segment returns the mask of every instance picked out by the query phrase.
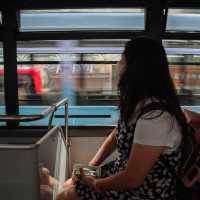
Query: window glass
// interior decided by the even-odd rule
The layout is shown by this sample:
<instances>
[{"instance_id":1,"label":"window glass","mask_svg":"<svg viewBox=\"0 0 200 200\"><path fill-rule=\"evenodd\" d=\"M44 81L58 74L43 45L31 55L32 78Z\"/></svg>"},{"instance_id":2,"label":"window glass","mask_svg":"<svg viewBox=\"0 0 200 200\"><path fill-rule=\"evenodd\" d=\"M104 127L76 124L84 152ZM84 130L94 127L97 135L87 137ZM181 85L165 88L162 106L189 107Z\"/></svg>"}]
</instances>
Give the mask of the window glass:
<instances>
[{"instance_id":1,"label":"window glass","mask_svg":"<svg viewBox=\"0 0 200 200\"><path fill-rule=\"evenodd\" d=\"M112 76L118 72L113 73L113 71L117 70L115 64L82 64L80 65L74 65L73 68L73 75L76 85L76 90L78 99L77 99L80 104L87 104L100 105L104 104L105 105L107 101L108 106L109 104L110 103L106 100L117 100L117 88L116 77Z\"/></svg>"},{"instance_id":2,"label":"window glass","mask_svg":"<svg viewBox=\"0 0 200 200\"><path fill-rule=\"evenodd\" d=\"M51 45L48 49L47 46L47 41L36 41L35 45L31 41L29 46L27 42L20 42L18 45L18 71L19 97L21 104L44 105L49 105L56 102L65 97L69 99L71 105L116 105L118 98L117 91L118 69L116 65L117 61L120 60L123 47L115 48L106 47L102 48L103 39L102 41L95 41L95 45L89 46L85 45L87 41L63 41L63 44L59 41L50 41Z\"/></svg>"},{"instance_id":3,"label":"window glass","mask_svg":"<svg viewBox=\"0 0 200 200\"><path fill-rule=\"evenodd\" d=\"M166 30L171 31L182 31L193 32L200 31L200 9L169 9L168 14L167 25Z\"/></svg>"},{"instance_id":4,"label":"window glass","mask_svg":"<svg viewBox=\"0 0 200 200\"><path fill-rule=\"evenodd\" d=\"M119 54L84 54L83 59L85 61L95 61L93 60L98 61L119 61L121 57L121 55Z\"/></svg>"},{"instance_id":5,"label":"window glass","mask_svg":"<svg viewBox=\"0 0 200 200\"><path fill-rule=\"evenodd\" d=\"M3 55L3 51L2 44L0 41L0 61L2 65L4 61Z\"/></svg>"},{"instance_id":6,"label":"window glass","mask_svg":"<svg viewBox=\"0 0 200 200\"><path fill-rule=\"evenodd\" d=\"M71 114L79 113L82 108L85 114L98 115L97 113L105 111L107 117L107 109L112 107L113 110L117 111L116 107L119 103L117 85L119 77L119 67L116 62L120 60L124 47L126 41L121 39L109 40L104 40L98 40L56 41L34 41L18 42L17 48L18 56L18 71L19 97L21 105L51 105L66 97L69 99L69 106ZM200 105L200 54L199 50L200 46L200 42L192 40L164 40L163 43L165 47L170 67L170 71L181 105ZM112 124L116 121L108 122L103 118L98 121L97 118L91 119L79 119L69 118L69 124L84 124L98 123L101 124ZM114 120L110 114L111 119L108 114L108 120ZM86 109L93 109L92 113Z\"/></svg>"},{"instance_id":7,"label":"window glass","mask_svg":"<svg viewBox=\"0 0 200 200\"><path fill-rule=\"evenodd\" d=\"M92 30L107 30L111 31L122 30L122 31L127 30L144 30L144 9L128 8L117 9L113 8L106 8L102 9L73 9L51 10L25 10L21 11L20 16L20 22L21 28L20 26L21 31L71 31Z\"/></svg>"},{"instance_id":8,"label":"window glass","mask_svg":"<svg viewBox=\"0 0 200 200\"><path fill-rule=\"evenodd\" d=\"M21 105L50 105L66 97L69 99L69 107L72 114L81 112L79 111L83 109L86 116L89 112L92 115L99 115L96 113L105 111L105 115L107 115L107 109L112 107L112 112L117 112L118 98L117 84L119 77L119 67L116 62L120 60L124 47L126 41L121 39L116 40L100 40L54 41L34 41L18 42L17 48L18 56L18 69L19 97ZM193 40L164 40L163 43L165 47L170 67L170 71L181 105L200 105L200 54L199 50L200 46L200 42ZM103 118L100 120L96 118L92 119L79 119L69 118L69 124L91 124L92 122L106 125L115 123L117 121L107 121ZM109 120L113 120L112 116L108 117ZM86 109L93 109L92 113Z\"/></svg>"},{"instance_id":9,"label":"window glass","mask_svg":"<svg viewBox=\"0 0 200 200\"><path fill-rule=\"evenodd\" d=\"M20 102L20 104L34 104L41 105L39 104L47 105L52 104L58 101L60 96L60 82L56 79L58 79L57 75L58 75L57 71L59 70L60 66L61 65L57 65L35 64L26 64L24 65L18 64L17 72L18 74L18 90Z\"/></svg>"},{"instance_id":10,"label":"window glass","mask_svg":"<svg viewBox=\"0 0 200 200\"><path fill-rule=\"evenodd\" d=\"M31 56L31 54L18 54L17 57L17 62L23 62L28 61L32 61Z\"/></svg>"},{"instance_id":11,"label":"window glass","mask_svg":"<svg viewBox=\"0 0 200 200\"><path fill-rule=\"evenodd\" d=\"M199 105L200 103L200 97L199 99L200 91L200 78L199 80L200 74L200 63L192 64L181 63L176 65L172 64L170 65L170 69L171 75L174 81L174 83L176 87L178 95L184 99L186 98L191 101L186 102L185 101L186 105Z\"/></svg>"},{"instance_id":12,"label":"window glass","mask_svg":"<svg viewBox=\"0 0 200 200\"><path fill-rule=\"evenodd\" d=\"M92 105L96 106L103 105L118 105L118 99L117 84L119 77L119 69L116 62L120 60L123 50L123 46L125 42L116 46L116 40L112 41L100 40L93 41L88 40L82 41L63 41L62 45L56 41L49 41L51 45L47 45L48 41L40 41L36 41L34 46L33 41L27 42L18 44L18 71L19 93L22 104L29 104L48 105L56 102L63 98L67 97L70 101L70 105ZM185 40L186 41L165 40L163 43L165 47L170 67L170 71L178 94L182 105L200 105L200 54L198 50L199 45L199 41ZM71 49L69 46L73 43Z\"/></svg>"},{"instance_id":13,"label":"window glass","mask_svg":"<svg viewBox=\"0 0 200 200\"><path fill-rule=\"evenodd\" d=\"M77 54L59 54L53 53L49 54L45 53L46 54L34 54L32 55L33 61L56 61L61 62L65 60L66 60L74 62L75 61L79 61L79 55Z\"/></svg>"},{"instance_id":14,"label":"window glass","mask_svg":"<svg viewBox=\"0 0 200 200\"><path fill-rule=\"evenodd\" d=\"M200 45L200 41L190 40L164 40L163 43L167 52L167 55L170 67L170 72L176 88L181 104L182 105L200 105L200 54L199 49Z\"/></svg>"},{"instance_id":15,"label":"window glass","mask_svg":"<svg viewBox=\"0 0 200 200\"><path fill-rule=\"evenodd\" d=\"M3 113L1 114L5 113L5 107L2 105L5 105L4 94L4 64L3 51L2 44L0 41L0 113Z\"/></svg>"}]
</instances>

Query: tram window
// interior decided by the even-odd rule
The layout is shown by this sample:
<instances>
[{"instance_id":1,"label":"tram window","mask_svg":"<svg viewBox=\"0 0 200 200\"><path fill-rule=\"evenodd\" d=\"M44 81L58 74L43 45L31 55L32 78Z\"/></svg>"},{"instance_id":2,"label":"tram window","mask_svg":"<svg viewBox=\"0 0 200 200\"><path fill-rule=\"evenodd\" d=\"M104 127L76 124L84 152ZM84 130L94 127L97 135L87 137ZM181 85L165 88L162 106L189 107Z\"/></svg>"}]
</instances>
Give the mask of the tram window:
<instances>
[{"instance_id":1,"label":"tram window","mask_svg":"<svg viewBox=\"0 0 200 200\"><path fill-rule=\"evenodd\" d=\"M17 54L17 62L22 62L31 61L31 54Z\"/></svg>"},{"instance_id":2,"label":"tram window","mask_svg":"<svg viewBox=\"0 0 200 200\"><path fill-rule=\"evenodd\" d=\"M180 61L185 58L184 57L183 55L168 55L167 58L168 58L168 62L173 63L182 62Z\"/></svg>"},{"instance_id":3,"label":"tram window","mask_svg":"<svg viewBox=\"0 0 200 200\"><path fill-rule=\"evenodd\" d=\"M72 73L74 74L78 73L76 74L82 74L83 76L83 73L94 73L96 70L95 71L95 66L91 64L83 64L85 65L81 64L73 64L72 69ZM102 70L99 68L97 68L97 71L98 73L98 69Z\"/></svg>"},{"instance_id":4,"label":"tram window","mask_svg":"<svg viewBox=\"0 0 200 200\"><path fill-rule=\"evenodd\" d=\"M186 63L182 62L175 65L174 64L170 64L170 71L176 88L182 88L182 89L186 88L190 88L192 94L199 95L200 95L199 90L197 90L197 86L198 87L200 83L199 80L200 64L196 63ZM197 96L192 97L195 98L197 98Z\"/></svg>"},{"instance_id":5,"label":"tram window","mask_svg":"<svg viewBox=\"0 0 200 200\"><path fill-rule=\"evenodd\" d=\"M168 13L168 17L166 30L169 31L187 31L191 32L200 31L200 9L169 9Z\"/></svg>"},{"instance_id":6,"label":"tram window","mask_svg":"<svg viewBox=\"0 0 200 200\"><path fill-rule=\"evenodd\" d=\"M2 14L0 10L0 24L2 24Z\"/></svg>"},{"instance_id":7,"label":"tram window","mask_svg":"<svg viewBox=\"0 0 200 200\"><path fill-rule=\"evenodd\" d=\"M200 81L199 77L200 71L200 53L199 55L200 41L198 40L163 40L163 43L166 49L168 60L170 67L170 72L176 89L179 96L180 101L181 105L186 105L190 106L195 105L200 105L200 88L199 90Z\"/></svg>"},{"instance_id":8,"label":"tram window","mask_svg":"<svg viewBox=\"0 0 200 200\"><path fill-rule=\"evenodd\" d=\"M54 103L62 98L69 97L68 89L73 92L69 94L73 96L74 103L70 105L91 105L95 106L104 105L117 105L118 101L117 83L119 76L119 70L116 64L120 59L125 41L121 40L102 40L80 40L75 41L76 46L72 48L69 47L65 48L56 41L32 41L24 44L20 43L18 46L18 78L23 69L32 69L32 75L35 70L39 74L41 81L40 86L40 90L35 90L37 84L34 81L34 76L21 76L18 83L25 83L26 80L28 84L21 84L20 95L20 99L39 99L31 104L38 104L48 105ZM183 41L175 41L165 40L163 42L167 51L168 60L170 65L170 71L176 88L181 99L183 95L196 94L191 97L196 100L199 96L198 81L200 66L200 57L197 50L200 45L200 41L191 41L187 40ZM30 104L28 100L22 104ZM188 43L191 48L185 48ZM190 92L184 92L188 89L189 88ZM187 105L192 105L189 101ZM198 103L193 101L193 105ZM23 87L28 88L24 91ZM36 91L40 91L39 95Z\"/></svg>"},{"instance_id":9,"label":"tram window","mask_svg":"<svg viewBox=\"0 0 200 200\"><path fill-rule=\"evenodd\" d=\"M189 80L190 78L190 74L186 74L186 80Z\"/></svg>"},{"instance_id":10,"label":"tram window","mask_svg":"<svg viewBox=\"0 0 200 200\"><path fill-rule=\"evenodd\" d=\"M116 64L120 59L125 41L115 39L115 41L105 40L85 40L75 41L76 45L73 50L69 48L60 48L57 41L31 41L29 46L29 43L24 44L20 43L19 46L23 51L18 53L18 75L24 67L34 70L37 70L40 75L41 81L40 88L40 95L35 89L36 84L33 77L20 77L20 83L23 79L27 81L27 84L22 84L19 92L20 98L37 99L39 100L30 103L32 104L52 104L64 97L68 97L69 94L65 91L70 88L73 92L74 105L117 105L118 98L117 85L119 69ZM173 80L179 95L186 94L185 90L189 87L192 94L198 94L197 83L200 65L199 60L199 55L195 54L196 50L200 45L200 41L163 41L168 54L168 59ZM195 48L184 48L188 45ZM22 52L27 49L29 53ZM30 104L28 101L22 103ZM25 90L22 87L30 88Z\"/></svg>"},{"instance_id":11,"label":"tram window","mask_svg":"<svg viewBox=\"0 0 200 200\"><path fill-rule=\"evenodd\" d=\"M114 82L112 75L113 69L113 65L111 64L83 64L81 65L75 65L75 66L78 70L74 71L73 75L75 82L77 95L83 99L93 99L93 101L96 97L96 103L99 101L105 101L106 103L106 99L111 98L117 98L116 95L117 85L115 80ZM87 103L86 101L85 104Z\"/></svg>"},{"instance_id":12,"label":"tram window","mask_svg":"<svg viewBox=\"0 0 200 200\"><path fill-rule=\"evenodd\" d=\"M20 14L20 25L21 25L20 29L25 32L28 31L69 31L76 30L74 31L87 30L108 30L112 31L121 30L144 30L144 9L140 8L112 8L96 9L79 9L45 10L22 10Z\"/></svg>"},{"instance_id":13,"label":"tram window","mask_svg":"<svg viewBox=\"0 0 200 200\"><path fill-rule=\"evenodd\" d=\"M200 67L200 63L198 64L197 62L191 63L184 62L184 59L181 64L180 62L175 65L171 64L170 66L170 70L174 83L175 86L180 99L181 104L184 105L190 105L188 106L195 105L200 105L200 92L199 87L200 83L199 78Z\"/></svg>"},{"instance_id":14,"label":"tram window","mask_svg":"<svg viewBox=\"0 0 200 200\"><path fill-rule=\"evenodd\" d=\"M83 56L83 60L86 61L95 61L93 60L98 61L111 61L111 60L116 62L120 60L121 59L121 55L119 54L84 54Z\"/></svg>"},{"instance_id":15,"label":"tram window","mask_svg":"<svg viewBox=\"0 0 200 200\"><path fill-rule=\"evenodd\" d=\"M109 46L109 42L103 40L97 41L89 40L73 41L76 45L73 49L68 46L65 47L60 41L47 41L34 41L29 42L24 43L22 42L18 43L18 71L19 93L19 99L25 100L19 102L21 103L31 105L37 104L48 105L54 103L62 98L72 95L74 101L73 105L91 105L95 106L104 105L117 105L118 98L117 85L119 69L116 65L117 61L120 60L124 44L121 40L117 41L115 38L114 45L120 43L118 47ZM29 101L33 99L35 101Z\"/></svg>"},{"instance_id":16,"label":"tram window","mask_svg":"<svg viewBox=\"0 0 200 200\"><path fill-rule=\"evenodd\" d=\"M174 79L179 80L184 80L185 76L184 78L184 74L176 73L174 77Z\"/></svg>"},{"instance_id":17,"label":"tram window","mask_svg":"<svg viewBox=\"0 0 200 200\"><path fill-rule=\"evenodd\" d=\"M31 65L18 65L18 69L19 99L22 99L23 104L50 104L54 103L60 99L65 93L65 87L64 82L67 77L64 69L62 64L33 64ZM79 106L80 104L89 105L92 98L93 105L101 103L106 104L106 100L111 99L117 99L117 84L116 75L113 78L112 74L117 74L117 69L115 65L109 64L72 64L72 71L71 76L73 83L74 94L77 99ZM27 99L27 102L23 101ZM36 100L31 102L30 100Z\"/></svg>"},{"instance_id":18,"label":"tram window","mask_svg":"<svg viewBox=\"0 0 200 200\"><path fill-rule=\"evenodd\" d=\"M0 105L5 105L4 96L4 71L3 73L4 69L4 64L3 66L4 62L3 53L2 43L0 43L0 64L1 62L0 67ZM4 108L5 110L4 106L0 108L1 109L0 112L3 113L5 112Z\"/></svg>"},{"instance_id":19,"label":"tram window","mask_svg":"<svg viewBox=\"0 0 200 200\"><path fill-rule=\"evenodd\" d=\"M173 57L184 57L186 55L190 54L194 57L199 57L198 53L200 52L196 49L198 49L200 45L200 40L163 40L163 45L167 48L174 48L176 52L176 54L169 54ZM185 53L183 56L182 53L185 52Z\"/></svg>"},{"instance_id":20,"label":"tram window","mask_svg":"<svg viewBox=\"0 0 200 200\"><path fill-rule=\"evenodd\" d=\"M54 103L59 100L60 94L60 83L58 79L56 71L59 66L57 65L48 65L38 64L24 65L18 64L17 72L18 74L18 91L20 102L20 104L50 104Z\"/></svg>"},{"instance_id":21,"label":"tram window","mask_svg":"<svg viewBox=\"0 0 200 200\"><path fill-rule=\"evenodd\" d=\"M67 61L74 62L79 61L79 55L77 54L63 54L51 53L47 54L47 53L40 54L36 53L38 54L32 54L32 57L33 61L55 61L60 62Z\"/></svg>"},{"instance_id":22,"label":"tram window","mask_svg":"<svg viewBox=\"0 0 200 200\"><path fill-rule=\"evenodd\" d=\"M4 60L3 55L3 48L0 47L0 61L3 65ZM2 46L1 42L0 45Z\"/></svg>"},{"instance_id":23,"label":"tram window","mask_svg":"<svg viewBox=\"0 0 200 200\"><path fill-rule=\"evenodd\" d=\"M198 74L192 73L191 75L191 79L196 80L198 79Z\"/></svg>"}]
</instances>

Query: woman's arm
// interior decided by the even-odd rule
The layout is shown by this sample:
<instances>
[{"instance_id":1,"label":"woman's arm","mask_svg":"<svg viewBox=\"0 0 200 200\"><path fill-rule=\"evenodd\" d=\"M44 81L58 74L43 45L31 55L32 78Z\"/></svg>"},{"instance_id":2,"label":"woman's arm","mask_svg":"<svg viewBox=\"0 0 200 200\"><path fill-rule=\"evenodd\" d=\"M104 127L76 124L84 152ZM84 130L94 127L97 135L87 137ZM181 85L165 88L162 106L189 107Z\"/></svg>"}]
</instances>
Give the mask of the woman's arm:
<instances>
[{"instance_id":1,"label":"woman's arm","mask_svg":"<svg viewBox=\"0 0 200 200\"><path fill-rule=\"evenodd\" d=\"M89 184L93 186L94 189L98 191L115 190L126 190L131 188L135 188L141 186L144 182L145 177L147 176L159 158L163 151L168 147L165 146L169 143L166 141L171 141L171 135L169 135L169 131L172 131L171 126L171 117L166 112L165 116L163 113L161 116L154 118L150 120L142 119L138 120L137 123L134 134L134 142L130 141L132 147L126 168L118 173L106 178L92 180L88 180ZM86 183L87 185L87 178Z\"/></svg>"},{"instance_id":2,"label":"woman's arm","mask_svg":"<svg viewBox=\"0 0 200 200\"><path fill-rule=\"evenodd\" d=\"M160 155L166 147L158 146L153 146L137 144L133 144L131 152L126 169L112 176L105 178L99 179L95 179L94 189L95 187L97 191L116 190L125 190L138 187L143 184L145 178L154 165L157 160L158 160Z\"/></svg>"},{"instance_id":3,"label":"woman's arm","mask_svg":"<svg viewBox=\"0 0 200 200\"><path fill-rule=\"evenodd\" d=\"M174 122L172 130L172 117L169 113L165 112L163 114L153 118L149 119L142 118L138 120L136 126L134 134L134 138L131 150L129 158L126 169L112 176L106 178L100 179L95 179L97 190L103 191L108 190L126 190L131 188L135 188L141 186L144 182L145 177L147 176L157 161L164 150L169 147L173 145L174 141L172 135L173 134L177 134L177 142L180 141L179 134L181 134L178 126L178 122ZM157 112L151 114L152 117L157 115Z\"/></svg>"},{"instance_id":4,"label":"woman's arm","mask_svg":"<svg viewBox=\"0 0 200 200\"><path fill-rule=\"evenodd\" d=\"M96 166L100 165L116 148L117 140L116 141L116 136L117 128L115 128L106 139L101 146L94 157L93 158L89 163L89 165Z\"/></svg>"},{"instance_id":5,"label":"woman's arm","mask_svg":"<svg viewBox=\"0 0 200 200\"><path fill-rule=\"evenodd\" d=\"M106 139L101 146L94 157L89 163L89 165L93 166L97 166L101 164L111 153L115 150L117 142L116 139L116 133L117 129L115 128ZM66 181L65 182L63 186L64 187L68 187L74 184L74 182L71 178Z\"/></svg>"}]
</instances>

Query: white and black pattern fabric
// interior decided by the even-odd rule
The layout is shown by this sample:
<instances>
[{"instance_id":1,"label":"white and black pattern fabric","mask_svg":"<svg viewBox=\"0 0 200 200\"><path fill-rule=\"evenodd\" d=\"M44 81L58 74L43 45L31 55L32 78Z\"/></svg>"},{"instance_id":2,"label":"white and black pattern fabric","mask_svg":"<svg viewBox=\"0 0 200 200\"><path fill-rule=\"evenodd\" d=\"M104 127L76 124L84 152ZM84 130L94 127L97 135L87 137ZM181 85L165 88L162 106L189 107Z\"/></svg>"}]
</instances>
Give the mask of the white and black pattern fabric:
<instances>
[{"instance_id":1,"label":"white and black pattern fabric","mask_svg":"<svg viewBox=\"0 0 200 200\"><path fill-rule=\"evenodd\" d=\"M176 200L176 177L174 176L178 171L178 166L180 166L181 150L181 144L178 149L169 154L162 154L159 159L146 177L142 186L128 190L123 192L119 191L110 190L103 193L94 192L89 188L80 182L78 181L76 185L76 191L78 195L81 200L134 200ZM132 124L126 125L123 121L119 120L118 127L117 139L117 143L118 157L113 161L103 166L104 176L105 177L113 175L126 168L132 146L132 142L134 138L134 132L136 124ZM164 165L167 161L168 166ZM170 170L168 169L170 165Z\"/></svg>"}]
</instances>

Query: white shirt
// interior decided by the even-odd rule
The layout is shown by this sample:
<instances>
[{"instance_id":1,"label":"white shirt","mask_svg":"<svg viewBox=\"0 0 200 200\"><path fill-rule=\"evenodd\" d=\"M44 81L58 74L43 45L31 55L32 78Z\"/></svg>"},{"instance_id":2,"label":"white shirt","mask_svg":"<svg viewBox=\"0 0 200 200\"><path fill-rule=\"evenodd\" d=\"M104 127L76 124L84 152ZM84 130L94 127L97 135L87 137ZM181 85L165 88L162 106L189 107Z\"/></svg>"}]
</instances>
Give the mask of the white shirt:
<instances>
[{"instance_id":1,"label":"white shirt","mask_svg":"<svg viewBox=\"0 0 200 200\"><path fill-rule=\"evenodd\" d=\"M181 142L182 136L181 132L180 127L176 119L172 115L165 111L165 112L159 110L155 110L147 113L141 116L137 121L135 130L133 143L148 145L155 146L163 146L167 147L164 151L163 153L169 153L176 150L179 146ZM131 120L132 122L136 120L137 116L138 115L134 115L133 119ZM147 119L149 118L156 117L154 116L158 116L158 117L151 119ZM149 99L145 104L145 105L149 103ZM162 112L161 116L159 114Z\"/></svg>"}]
</instances>

